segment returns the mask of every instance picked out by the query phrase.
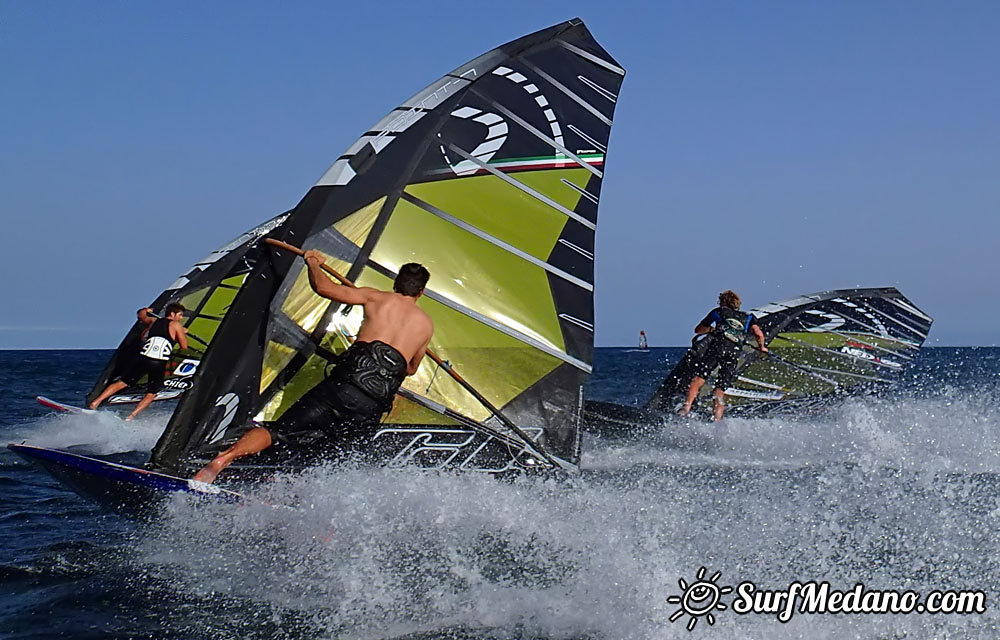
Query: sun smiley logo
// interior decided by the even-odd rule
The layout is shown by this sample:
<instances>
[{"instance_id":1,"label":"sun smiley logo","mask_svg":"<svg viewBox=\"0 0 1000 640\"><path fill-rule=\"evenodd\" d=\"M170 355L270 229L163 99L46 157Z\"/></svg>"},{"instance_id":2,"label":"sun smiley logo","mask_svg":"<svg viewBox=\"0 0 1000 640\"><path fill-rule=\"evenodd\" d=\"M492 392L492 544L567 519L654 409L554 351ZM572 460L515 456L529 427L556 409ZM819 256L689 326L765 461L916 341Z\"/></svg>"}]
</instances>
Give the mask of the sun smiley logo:
<instances>
[{"instance_id":1,"label":"sun smiley logo","mask_svg":"<svg viewBox=\"0 0 1000 640\"><path fill-rule=\"evenodd\" d=\"M728 607L720 601L721 596L730 592L734 589L729 586L720 587L716 582L722 573L717 571L710 578L704 579L707 572L706 567L701 567L697 574L697 580L689 585L683 578L679 579L679 585L682 591L682 595L674 595L667 598L668 604L679 604L680 608L669 617L670 622L674 622L686 614L691 617L687 625L688 631L694 630L699 617L705 617L709 625L713 625L715 621L713 610L724 610Z\"/></svg>"}]
</instances>

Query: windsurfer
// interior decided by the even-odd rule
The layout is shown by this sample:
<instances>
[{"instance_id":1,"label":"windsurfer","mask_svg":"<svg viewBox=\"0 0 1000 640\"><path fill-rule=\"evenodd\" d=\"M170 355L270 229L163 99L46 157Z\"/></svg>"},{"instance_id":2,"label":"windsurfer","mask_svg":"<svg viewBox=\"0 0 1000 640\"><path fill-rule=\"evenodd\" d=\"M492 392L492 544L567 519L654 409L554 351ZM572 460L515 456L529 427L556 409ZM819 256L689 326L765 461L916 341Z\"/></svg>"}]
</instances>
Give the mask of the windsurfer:
<instances>
[{"instance_id":1,"label":"windsurfer","mask_svg":"<svg viewBox=\"0 0 1000 640\"><path fill-rule=\"evenodd\" d=\"M713 413L715 421L721 420L725 409L724 390L735 381L737 363L741 348L748 334L753 334L762 353L767 353L764 335L752 314L739 311L742 299L730 289L719 294L719 305L701 320L695 328L695 334L713 334L708 337L711 341L704 353L694 364L695 375L689 386L686 399L680 414L685 417L691 410L694 401L709 375L717 367L721 368L715 380Z\"/></svg>"},{"instance_id":2,"label":"windsurfer","mask_svg":"<svg viewBox=\"0 0 1000 640\"><path fill-rule=\"evenodd\" d=\"M416 303L421 296L429 278L428 270L415 262L400 267L391 292L367 287L354 288L335 283L321 271L325 258L318 251L310 250L304 254L311 286L318 295L346 305L362 305L364 317L356 339L326 379L308 392L285 412L278 421L265 427L255 426L194 476L193 480L210 483L237 458L262 452L276 442L295 447L309 447L332 441L340 445L357 445L369 440L383 413L390 409L396 392L405 377L416 372L425 354L434 329L432 320Z\"/></svg>"},{"instance_id":3,"label":"windsurfer","mask_svg":"<svg viewBox=\"0 0 1000 640\"><path fill-rule=\"evenodd\" d=\"M167 304L164 317L158 319L149 308L140 309L137 313L138 320L147 325L146 336L139 353L123 374L106 387L89 405L89 409L95 409L109 397L130 386L136 385L143 376L147 378L146 393L126 420L132 420L153 402L157 393L162 390L168 361L175 344L179 344L182 349L187 349L186 329L182 324L185 308L179 303Z\"/></svg>"}]
</instances>

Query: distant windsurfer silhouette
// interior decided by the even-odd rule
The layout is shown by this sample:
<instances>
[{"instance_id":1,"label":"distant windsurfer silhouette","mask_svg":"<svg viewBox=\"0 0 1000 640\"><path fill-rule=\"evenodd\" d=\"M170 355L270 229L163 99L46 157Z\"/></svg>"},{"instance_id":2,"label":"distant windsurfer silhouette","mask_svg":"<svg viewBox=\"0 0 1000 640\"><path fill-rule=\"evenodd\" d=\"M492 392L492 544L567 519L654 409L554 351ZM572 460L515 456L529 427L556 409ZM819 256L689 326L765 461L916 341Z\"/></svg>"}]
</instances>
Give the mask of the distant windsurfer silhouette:
<instances>
[{"instance_id":1,"label":"distant windsurfer silhouette","mask_svg":"<svg viewBox=\"0 0 1000 640\"><path fill-rule=\"evenodd\" d=\"M638 347L640 350L644 350L648 349L648 344L646 335L644 330L640 330L639 343Z\"/></svg>"},{"instance_id":2,"label":"distant windsurfer silhouette","mask_svg":"<svg viewBox=\"0 0 1000 640\"><path fill-rule=\"evenodd\" d=\"M343 304L363 306L364 317L356 339L327 377L287 410L276 422L251 428L231 447L220 454L192 478L196 481L210 483L237 458L262 452L276 442L298 449L323 446L331 442L352 445L369 441L383 414L390 409L397 390L405 377L416 372L425 354L434 329L432 320L417 304L429 278L428 270L415 262L400 267L391 292L367 287L355 288L335 283L323 273L324 255L314 249L304 253L310 285L318 295Z\"/></svg>"},{"instance_id":3,"label":"distant windsurfer silhouette","mask_svg":"<svg viewBox=\"0 0 1000 640\"><path fill-rule=\"evenodd\" d=\"M143 376L147 377L146 393L126 420L132 420L149 406L155 399L156 394L162 390L168 362L175 344L180 345L181 349L186 349L188 345L186 337L187 330L182 324L185 308L179 303L167 304L164 317L158 319L149 308L140 309L137 313L138 320L146 325L145 338L136 357L125 369L123 373L103 390L100 395L90 403L89 408L95 409L108 398L130 386L136 385Z\"/></svg>"},{"instance_id":4,"label":"distant windsurfer silhouette","mask_svg":"<svg viewBox=\"0 0 1000 640\"><path fill-rule=\"evenodd\" d=\"M748 334L752 334L756 339L760 352L768 353L763 333L752 314L739 311L741 299L733 290L727 290L719 294L718 306L702 319L695 328L695 334L713 334L707 339L711 340L703 356L697 359L694 364L695 375L690 384L685 402L679 415L685 416L690 412L694 401L709 375L717 367L721 368L715 380L713 413L715 421L721 420L725 411L724 396L725 389L735 381L737 362L742 347Z\"/></svg>"}]
</instances>

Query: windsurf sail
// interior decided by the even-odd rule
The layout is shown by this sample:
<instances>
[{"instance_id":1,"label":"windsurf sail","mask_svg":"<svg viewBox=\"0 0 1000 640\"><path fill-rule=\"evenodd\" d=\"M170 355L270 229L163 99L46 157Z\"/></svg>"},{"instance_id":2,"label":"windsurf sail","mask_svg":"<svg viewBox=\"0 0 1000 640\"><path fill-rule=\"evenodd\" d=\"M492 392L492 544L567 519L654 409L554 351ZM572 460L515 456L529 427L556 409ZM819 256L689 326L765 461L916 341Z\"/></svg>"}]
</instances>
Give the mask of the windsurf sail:
<instances>
[{"instance_id":1,"label":"windsurf sail","mask_svg":"<svg viewBox=\"0 0 1000 640\"><path fill-rule=\"evenodd\" d=\"M409 261L423 263L432 275L420 304L436 323L431 347L489 402L482 402L428 358L405 383L377 438L396 460L488 469L485 452L499 450L511 461L531 449L486 406L491 403L549 454L572 464L579 459L579 424L593 353L593 284L594 238L607 145L624 71L577 18L510 42L450 72L389 113L340 156L271 236L294 246L322 251L329 265L360 285L389 290L398 268ZM194 377L195 388L184 396L153 452L152 465L187 474L240 436L252 420L273 421L318 382L357 332L363 312L316 296L308 285L304 263L291 253L267 247L234 301Z\"/></svg>"},{"instance_id":2,"label":"windsurf sail","mask_svg":"<svg viewBox=\"0 0 1000 640\"><path fill-rule=\"evenodd\" d=\"M827 398L832 395L875 389L894 382L912 360L928 335L933 320L893 287L836 290L806 295L765 305L752 310L765 336L770 353L765 355L749 345L744 347L736 383L725 390L727 405L745 413L766 408L778 403L797 405ZM684 395L692 377L690 351L671 373L650 400L649 409L671 410ZM709 394L712 384L706 384L704 390Z\"/></svg>"},{"instance_id":3,"label":"windsurf sail","mask_svg":"<svg viewBox=\"0 0 1000 640\"><path fill-rule=\"evenodd\" d=\"M280 225L288 217L286 212L242 234L193 265L158 296L150 306L154 313L161 316L168 304L177 302L185 307L184 325L188 330L188 349L174 351L168 361L164 389L157 394L156 400L165 400L178 398L191 387L202 356L214 337L219 325L247 276L253 268L258 256L257 240ZM87 395L86 402L91 402L138 356L147 325L137 320L127 333ZM145 393L144 377L133 387L129 387L107 399L110 404L138 403Z\"/></svg>"}]
</instances>

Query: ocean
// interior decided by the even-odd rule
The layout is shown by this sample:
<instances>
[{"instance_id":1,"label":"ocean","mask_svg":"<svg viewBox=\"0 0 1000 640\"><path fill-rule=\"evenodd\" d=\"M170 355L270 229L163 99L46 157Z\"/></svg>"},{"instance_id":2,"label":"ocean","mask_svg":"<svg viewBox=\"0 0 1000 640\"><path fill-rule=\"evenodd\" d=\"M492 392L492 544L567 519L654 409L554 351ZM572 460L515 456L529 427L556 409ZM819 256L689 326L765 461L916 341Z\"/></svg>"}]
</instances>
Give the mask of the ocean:
<instances>
[{"instance_id":1,"label":"ocean","mask_svg":"<svg viewBox=\"0 0 1000 640\"><path fill-rule=\"evenodd\" d=\"M1000 636L1000 348L928 348L897 387L883 395L849 399L816 415L656 425L635 438L585 437L581 475L572 478L524 477L501 480L474 474L442 474L352 466L320 467L298 476L281 478L262 491L264 500L243 505L208 503L177 495L150 521L130 521L98 509L4 449L0 455L0 638L206 638L612 638L995 638ZM110 351L0 351L0 434L3 440L56 447L78 446L97 453L149 451L166 422L169 409L156 407L132 424L110 413L87 416L54 416L33 401L37 393L79 404ZM744 593L786 592L793 583L826 585L833 591L883 594L913 592L923 603L948 590L982 600L974 613L796 613L783 622L775 611L738 611ZM649 352L598 348L589 397L634 405L647 397L684 350L655 348ZM676 448L676 429L689 429L694 445ZM282 508L293 495L300 509Z\"/></svg>"}]
</instances>

